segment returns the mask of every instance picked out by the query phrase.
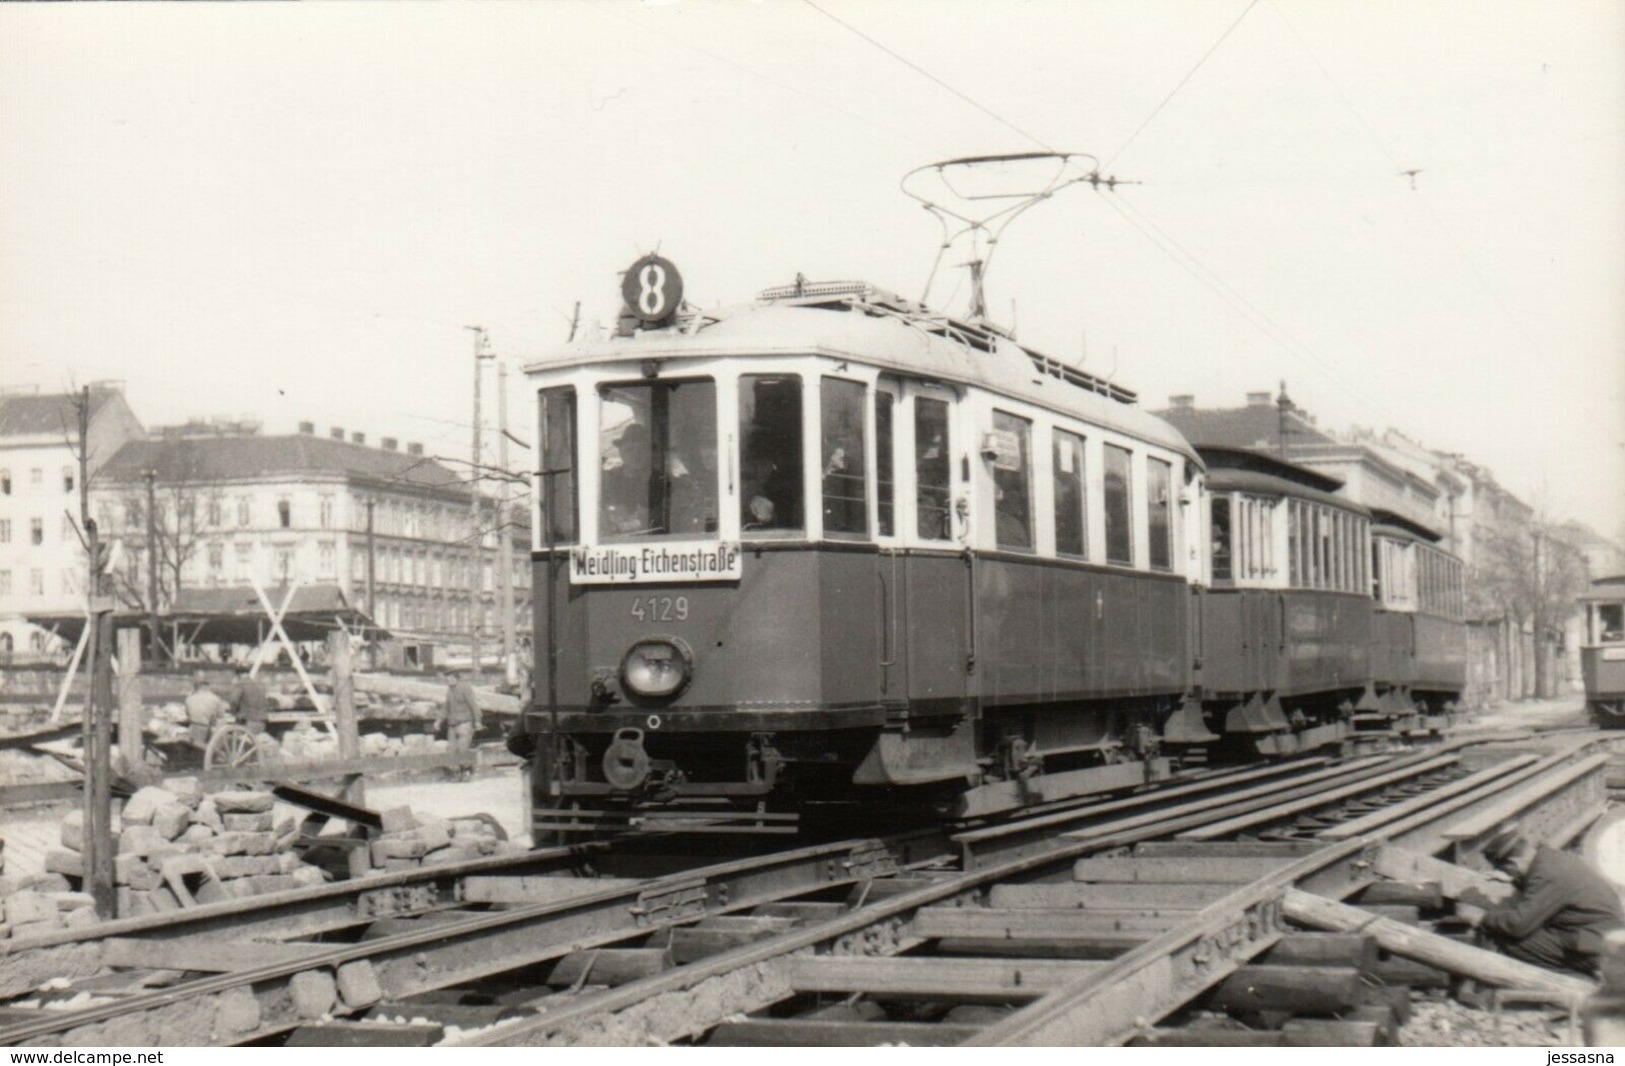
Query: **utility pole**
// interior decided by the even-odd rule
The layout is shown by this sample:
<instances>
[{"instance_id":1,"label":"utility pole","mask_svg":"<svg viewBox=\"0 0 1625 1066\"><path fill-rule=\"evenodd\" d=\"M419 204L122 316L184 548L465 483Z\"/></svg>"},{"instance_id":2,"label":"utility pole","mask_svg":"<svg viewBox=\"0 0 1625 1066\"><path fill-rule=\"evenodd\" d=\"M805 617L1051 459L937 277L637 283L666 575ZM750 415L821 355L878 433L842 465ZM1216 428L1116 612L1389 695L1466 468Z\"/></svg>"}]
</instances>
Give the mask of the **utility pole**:
<instances>
[{"instance_id":1,"label":"utility pole","mask_svg":"<svg viewBox=\"0 0 1625 1066\"><path fill-rule=\"evenodd\" d=\"M480 527L480 495L482 424L481 399L481 363L495 357L490 351L487 331L481 326L464 327L475 333L473 387L473 420L470 489L470 514L472 570L470 578L471 615L470 619L471 653L471 669L476 680L480 669L480 628L482 619L483 533Z\"/></svg>"},{"instance_id":2,"label":"utility pole","mask_svg":"<svg viewBox=\"0 0 1625 1066\"><path fill-rule=\"evenodd\" d=\"M498 449L499 480L498 485L497 551L496 574L499 616L502 629L504 680L508 686L516 685L519 677L516 649L517 638L513 589L513 566L511 538L509 527L510 510L509 487L506 479L508 468L507 378L506 364L498 359L498 414L499 418Z\"/></svg>"},{"instance_id":3,"label":"utility pole","mask_svg":"<svg viewBox=\"0 0 1625 1066\"><path fill-rule=\"evenodd\" d=\"M159 547L157 537L155 486L157 470L148 468L144 473L147 493L146 518L146 534L148 565L148 623L150 634L150 655L155 663L158 658L160 643L158 595L158 553Z\"/></svg>"},{"instance_id":4,"label":"utility pole","mask_svg":"<svg viewBox=\"0 0 1625 1066\"><path fill-rule=\"evenodd\" d=\"M112 677L113 603L107 593L99 530L90 516L88 504L88 442L91 395L88 386L82 392L79 414L81 521L89 540L87 584L88 624L92 626L89 639L92 669L83 722L83 746L85 754L84 823L85 835L83 852L84 886L95 901L96 912L105 919L116 915L111 828L111 718L113 711Z\"/></svg>"}]
</instances>

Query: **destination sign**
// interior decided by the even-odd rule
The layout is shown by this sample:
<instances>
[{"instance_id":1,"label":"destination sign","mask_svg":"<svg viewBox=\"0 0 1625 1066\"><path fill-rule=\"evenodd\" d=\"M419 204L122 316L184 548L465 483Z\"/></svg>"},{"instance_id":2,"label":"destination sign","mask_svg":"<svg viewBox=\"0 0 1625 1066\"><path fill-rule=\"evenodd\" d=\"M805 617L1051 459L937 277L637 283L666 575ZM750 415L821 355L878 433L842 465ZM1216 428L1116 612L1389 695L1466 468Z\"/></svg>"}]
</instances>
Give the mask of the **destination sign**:
<instances>
[{"instance_id":1,"label":"destination sign","mask_svg":"<svg viewBox=\"0 0 1625 1066\"><path fill-rule=\"evenodd\" d=\"M653 544L643 543L604 545L580 545L570 551L570 579L573 584L620 584L738 580L742 573L742 552L738 543L706 541Z\"/></svg>"}]
</instances>

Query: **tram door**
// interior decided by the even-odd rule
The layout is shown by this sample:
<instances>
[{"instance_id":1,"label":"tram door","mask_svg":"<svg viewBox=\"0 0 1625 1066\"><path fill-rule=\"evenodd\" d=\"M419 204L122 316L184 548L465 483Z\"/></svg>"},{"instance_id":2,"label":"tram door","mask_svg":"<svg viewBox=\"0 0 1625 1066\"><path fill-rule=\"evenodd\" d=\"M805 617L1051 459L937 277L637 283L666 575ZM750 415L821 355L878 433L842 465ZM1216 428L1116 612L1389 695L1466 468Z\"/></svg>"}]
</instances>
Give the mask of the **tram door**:
<instances>
[{"instance_id":1,"label":"tram door","mask_svg":"<svg viewBox=\"0 0 1625 1066\"><path fill-rule=\"evenodd\" d=\"M946 388L911 382L901 386L894 423L897 539L908 547L898 560L896 631L899 663L887 669L887 681L900 680L904 691L889 687L888 699L903 695L920 710L959 708L967 696L972 647L971 590L972 572L963 553L963 520L958 511L958 501L968 490L955 394ZM892 564L882 553L883 581L892 581Z\"/></svg>"}]
</instances>

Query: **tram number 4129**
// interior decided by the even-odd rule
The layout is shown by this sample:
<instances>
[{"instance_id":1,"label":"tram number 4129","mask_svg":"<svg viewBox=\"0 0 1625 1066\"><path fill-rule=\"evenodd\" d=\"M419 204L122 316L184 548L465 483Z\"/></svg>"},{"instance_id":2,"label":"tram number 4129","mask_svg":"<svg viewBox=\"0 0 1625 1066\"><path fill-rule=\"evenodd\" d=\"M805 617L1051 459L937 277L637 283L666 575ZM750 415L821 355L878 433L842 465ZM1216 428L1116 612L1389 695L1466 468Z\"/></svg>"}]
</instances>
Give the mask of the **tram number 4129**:
<instances>
[{"instance_id":1,"label":"tram number 4129","mask_svg":"<svg viewBox=\"0 0 1625 1066\"><path fill-rule=\"evenodd\" d=\"M639 621L686 621L689 616L689 602L686 596L651 596L647 597L637 597L632 600L630 614Z\"/></svg>"}]
</instances>

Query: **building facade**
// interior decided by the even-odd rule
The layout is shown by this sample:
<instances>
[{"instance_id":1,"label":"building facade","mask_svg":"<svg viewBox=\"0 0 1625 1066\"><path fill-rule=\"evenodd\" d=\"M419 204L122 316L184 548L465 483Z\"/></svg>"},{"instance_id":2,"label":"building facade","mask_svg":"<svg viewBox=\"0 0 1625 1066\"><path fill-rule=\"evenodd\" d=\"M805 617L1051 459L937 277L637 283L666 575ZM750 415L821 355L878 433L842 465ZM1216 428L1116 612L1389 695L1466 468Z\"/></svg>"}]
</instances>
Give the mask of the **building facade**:
<instances>
[{"instance_id":1,"label":"building facade","mask_svg":"<svg viewBox=\"0 0 1625 1066\"><path fill-rule=\"evenodd\" d=\"M42 394L33 391L0 393L0 660L44 656L57 651L60 643L48 631L26 621L30 615L83 615L88 564L79 523L81 480L87 471L92 485L105 464L127 442L144 438L145 431L125 400L121 383L99 382L78 393ZM87 451L82 471L78 449L80 411L88 397Z\"/></svg>"},{"instance_id":2,"label":"building facade","mask_svg":"<svg viewBox=\"0 0 1625 1066\"><path fill-rule=\"evenodd\" d=\"M92 486L94 512L127 546L117 588L125 606L147 610L155 585L159 612L164 611L180 588L309 585L337 585L351 603L401 639L451 646L482 640L488 649L500 636L496 509L484 496L476 519L467 480L410 444L403 451L392 437L369 447L363 434L334 429L321 437L306 423L296 435L261 436L240 426L226 435L195 425L124 446ZM529 631L529 531L524 525L507 530L519 629ZM149 552L157 549L159 577L151 575Z\"/></svg>"}]
</instances>

